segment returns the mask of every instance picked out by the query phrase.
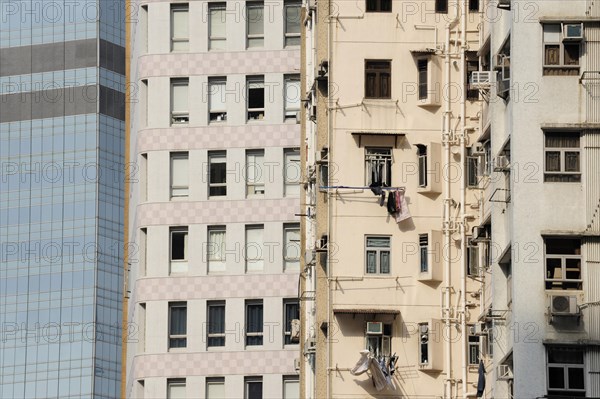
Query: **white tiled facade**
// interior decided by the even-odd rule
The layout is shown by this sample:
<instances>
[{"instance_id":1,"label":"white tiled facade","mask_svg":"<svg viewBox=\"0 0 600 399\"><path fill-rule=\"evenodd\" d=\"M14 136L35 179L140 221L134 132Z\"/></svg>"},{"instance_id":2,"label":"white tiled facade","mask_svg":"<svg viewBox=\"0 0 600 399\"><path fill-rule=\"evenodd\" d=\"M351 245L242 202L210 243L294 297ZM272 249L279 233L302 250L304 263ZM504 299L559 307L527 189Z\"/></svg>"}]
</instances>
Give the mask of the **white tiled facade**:
<instances>
[{"instance_id":1,"label":"white tiled facade","mask_svg":"<svg viewBox=\"0 0 600 399\"><path fill-rule=\"evenodd\" d=\"M132 25L130 81L134 91L130 115L130 173L134 182L129 200L130 275L129 280L128 336L125 396L135 398L194 397L254 398L261 391L262 398L297 398L298 376L294 363L299 345L285 342L285 303L297 301L299 261L298 222L300 135L295 112L301 106L298 92L286 91L286 81L299 79L299 33L285 27L286 8L288 20L298 20L300 2L210 2L193 0L188 2L132 1L136 23ZM208 304L225 304L224 346L208 346ZM246 344L248 304L262 302L262 345ZM223 7L225 34L218 35L220 51L211 49L210 10ZM263 5L264 33L248 37L248 8ZM220 114L211 120L211 81L226 81ZM263 81L264 107L249 104L254 79ZM186 328L175 327L172 306L185 306ZM225 232L225 245L217 251L208 234L216 228ZM226 165L217 178L209 173L223 161ZM183 96L172 86L184 83ZM253 116L247 108L259 108ZM183 161L174 166L174 157Z\"/></svg>"}]
</instances>

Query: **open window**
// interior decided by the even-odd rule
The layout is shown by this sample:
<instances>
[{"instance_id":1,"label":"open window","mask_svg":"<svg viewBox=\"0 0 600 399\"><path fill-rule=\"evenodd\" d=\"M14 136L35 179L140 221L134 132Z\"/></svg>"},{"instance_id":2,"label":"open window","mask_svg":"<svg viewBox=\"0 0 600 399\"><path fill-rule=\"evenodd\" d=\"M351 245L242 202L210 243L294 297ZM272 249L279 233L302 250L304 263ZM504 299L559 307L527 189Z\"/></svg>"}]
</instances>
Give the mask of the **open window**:
<instances>
[{"instance_id":1,"label":"open window","mask_svg":"<svg viewBox=\"0 0 600 399\"><path fill-rule=\"evenodd\" d=\"M300 77L297 75L287 75L284 79L284 100L285 107L284 114L285 120L296 120L297 113L300 111L300 102L301 98L300 85Z\"/></svg>"},{"instance_id":2,"label":"open window","mask_svg":"<svg viewBox=\"0 0 600 399\"><path fill-rule=\"evenodd\" d=\"M246 166L245 170L246 180L246 193L247 197L263 196L265 193L265 189L266 171L264 163L264 150L246 150Z\"/></svg>"},{"instance_id":3,"label":"open window","mask_svg":"<svg viewBox=\"0 0 600 399\"><path fill-rule=\"evenodd\" d=\"M209 122L221 122L227 120L226 91L226 77L217 77L213 78L209 78L208 87L208 95L209 117Z\"/></svg>"},{"instance_id":4,"label":"open window","mask_svg":"<svg viewBox=\"0 0 600 399\"><path fill-rule=\"evenodd\" d=\"M293 336L292 331L293 329L292 324L299 320L299 311L300 309L298 299L287 299L283 301L284 309L284 319L285 323L284 334L284 345L297 344L298 342L298 337Z\"/></svg>"},{"instance_id":5,"label":"open window","mask_svg":"<svg viewBox=\"0 0 600 399\"><path fill-rule=\"evenodd\" d=\"M247 119L250 121L263 120L265 116L265 85L263 76L247 77Z\"/></svg>"},{"instance_id":6,"label":"open window","mask_svg":"<svg viewBox=\"0 0 600 399\"><path fill-rule=\"evenodd\" d=\"M443 237L441 231L430 231L430 232L418 235L419 243L419 272L417 280L422 281L442 281L442 271L443 248L442 241Z\"/></svg>"},{"instance_id":7,"label":"open window","mask_svg":"<svg viewBox=\"0 0 600 399\"><path fill-rule=\"evenodd\" d=\"M365 171L366 185L384 186L390 187L392 179L392 152L391 148L366 148L365 153Z\"/></svg>"},{"instance_id":8,"label":"open window","mask_svg":"<svg viewBox=\"0 0 600 399\"><path fill-rule=\"evenodd\" d=\"M545 286L547 290L582 290L582 270L581 239L575 238L545 238L545 257L546 269Z\"/></svg>"},{"instance_id":9,"label":"open window","mask_svg":"<svg viewBox=\"0 0 600 399\"><path fill-rule=\"evenodd\" d=\"M435 106L439 106L441 101L440 84L440 67L435 57L427 52L414 51L417 73L416 78L417 84L417 105L422 107Z\"/></svg>"},{"instance_id":10,"label":"open window","mask_svg":"<svg viewBox=\"0 0 600 399\"><path fill-rule=\"evenodd\" d=\"M437 372L443 370L443 349L444 339L443 330L444 326L442 320L430 319L429 321L423 322L418 324L418 329L417 333L418 341L418 366L420 371L433 371Z\"/></svg>"},{"instance_id":11,"label":"open window","mask_svg":"<svg viewBox=\"0 0 600 399\"><path fill-rule=\"evenodd\" d=\"M438 143L431 142L427 144L417 144L418 174L418 182L419 184L417 192L422 193L440 193L442 181L441 176L441 144Z\"/></svg>"},{"instance_id":12,"label":"open window","mask_svg":"<svg viewBox=\"0 0 600 399\"><path fill-rule=\"evenodd\" d=\"M392 339L392 329L393 327L391 323L386 323L378 321L366 322L365 333L365 349L369 350L376 359L382 357L385 359L389 359L393 352L391 347Z\"/></svg>"},{"instance_id":13,"label":"open window","mask_svg":"<svg viewBox=\"0 0 600 399\"><path fill-rule=\"evenodd\" d=\"M174 227L170 229L170 273L184 273L188 271L188 231L187 227Z\"/></svg>"},{"instance_id":14,"label":"open window","mask_svg":"<svg viewBox=\"0 0 600 399\"><path fill-rule=\"evenodd\" d=\"M366 0L366 13L387 12L391 12L392 10L392 0Z\"/></svg>"},{"instance_id":15,"label":"open window","mask_svg":"<svg viewBox=\"0 0 600 399\"><path fill-rule=\"evenodd\" d=\"M227 174L226 153L223 151L212 151L208 153L209 168L208 173L209 186L208 191L209 197L220 196L225 196L227 193L227 187L226 178Z\"/></svg>"}]
</instances>

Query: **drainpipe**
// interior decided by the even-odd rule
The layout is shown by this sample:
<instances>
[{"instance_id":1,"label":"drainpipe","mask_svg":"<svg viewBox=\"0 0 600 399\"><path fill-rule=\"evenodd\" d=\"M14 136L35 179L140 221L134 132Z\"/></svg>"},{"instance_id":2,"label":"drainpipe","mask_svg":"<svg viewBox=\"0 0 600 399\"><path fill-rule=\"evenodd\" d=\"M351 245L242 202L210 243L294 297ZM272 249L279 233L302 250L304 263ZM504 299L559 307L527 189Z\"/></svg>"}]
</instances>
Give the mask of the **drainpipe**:
<instances>
[{"instance_id":1,"label":"drainpipe","mask_svg":"<svg viewBox=\"0 0 600 399\"><path fill-rule=\"evenodd\" d=\"M327 119L327 143L330 159L332 159L333 153L333 149L331 145L332 131L332 113L330 109L330 96L332 92L332 79L333 75L332 60L332 31L333 21L330 17L332 12L332 0L328 0L327 35L327 52L328 72L326 105ZM332 301L331 280L332 270L331 253L328 248L327 255L327 280L328 298L327 309L328 313L327 318L327 362L328 368L332 368L333 350L330 337L332 330ZM332 242L331 229L332 201L328 190L326 195L327 201L327 230L328 242ZM327 371L327 397L332 398L332 373ZM337 19L335 22L337 28Z\"/></svg>"},{"instance_id":2,"label":"drainpipe","mask_svg":"<svg viewBox=\"0 0 600 399\"><path fill-rule=\"evenodd\" d=\"M460 192L461 214L460 232L461 242L461 253L460 272L462 296L461 311L462 315L461 320L461 340L462 362L462 387L464 399L468 398L468 388L467 384L468 374L467 366L468 362L467 353L468 348L467 329L467 305L466 269L467 265L466 221L466 140L467 136L466 123L466 62L467 34L467 0L460 0L462 20L461 37L460 64L459 69L462 93L460 107L461 132L460 143L460 158L462 166L461 171Z\"/></svg>"}]
</instances>

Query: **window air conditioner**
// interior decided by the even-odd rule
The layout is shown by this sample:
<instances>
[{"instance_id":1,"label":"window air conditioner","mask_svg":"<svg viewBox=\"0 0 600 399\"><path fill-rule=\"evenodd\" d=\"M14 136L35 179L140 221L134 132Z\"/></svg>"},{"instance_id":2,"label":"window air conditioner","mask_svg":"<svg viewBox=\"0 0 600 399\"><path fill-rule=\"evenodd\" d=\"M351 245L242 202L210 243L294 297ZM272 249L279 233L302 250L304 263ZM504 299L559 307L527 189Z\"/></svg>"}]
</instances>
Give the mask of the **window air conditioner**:
<instances>
[{"instance_id":1,"label":"window air conditioner","mask_svg":"<svg viewBox=\"0 0 600 399\"><path fill-rule=\"evenodd\" d=\"M494 162L494 171L500 172L509 170L509 161L507 156L503 155L500 155L495 157Z\"/></svg>"},{"instance_id":2,"label":"window air conditioner","mask_svg":"<svg viewBox=\"0 0 600 399\"><path fill-rule=\"evenodd\" d=\"M471 155L481 155L485 153L485 148L482 142L475 142L471 147Z\"/></svg>"},{"instance_id":3,"label":"window air conditioner","mask_svg":"<svg viewBox=\"0 0 600 399\"><path fill-rule=\"evenodd\" d=\"M474 71L471 73L471 77L470 84L477 88L489 88L494 74L490 71Z\"/></svg>"},{"instance_id":4,"label":"window air conditioner","mask_svg":"<svg viewBox=\"0 0 600 399\"><path fill-rule=\"evenodd\" d=\"M505 364L501 364L497 366L497 379L500 380L508 380L513 379L513 374L509 366Z\"/></svg>"},{"instance_id":5,"label":"window air conditioner","mask_svg":"<svg viewBox=\"0 0 600 399\"><path fill-rule=\"evenodd\" d=\"M290 337L292 342L298 342L300 337L300 320L298 319L292 319L291 322L291 337Z\"/></svg>"},{"instance_id":6,"label":"window air conditioner","mask_svg":"<svg viewBox=\"0 0 600 399\"><path fill-rule=\"evenodd\" d=\"M381 322L367 322L367 334L376 334L380 335L383 334L383 323Z\"/></svg>"},{"instance_id":7,"label":"window air conditioner","mask_svg":"<svg viewBox=\"0 0 600 399\"><path fill-rule=\"evenodd\" d=\"M551 302L550 305L551 314L554 315L564 316L573 315L579 315L579 310L577 304L577 300L576 296L558 295L552 295L550 299Z\"/></svg>"},{"instance_id":8,"label":"window air conditioner","mask_svg":"<svg viewBox=\"0 0 600 399\"><path fill-rule=\"evenodd\" d=\"M563 41L578 41L583 39L583 23L565 23L563 26Z\"/></svg>"},{"instance_id":9,"label":"window air conditioner","mask_svg":"<svg viewBox=\"0 0 600 399\"><path fill-rule=\"evenodd\" d=\"M487 229L483 226L475 226L472 231L472 237L471 241L476 242L482 241L484 239L488 238Z\"/></svg>"}]
</instances>

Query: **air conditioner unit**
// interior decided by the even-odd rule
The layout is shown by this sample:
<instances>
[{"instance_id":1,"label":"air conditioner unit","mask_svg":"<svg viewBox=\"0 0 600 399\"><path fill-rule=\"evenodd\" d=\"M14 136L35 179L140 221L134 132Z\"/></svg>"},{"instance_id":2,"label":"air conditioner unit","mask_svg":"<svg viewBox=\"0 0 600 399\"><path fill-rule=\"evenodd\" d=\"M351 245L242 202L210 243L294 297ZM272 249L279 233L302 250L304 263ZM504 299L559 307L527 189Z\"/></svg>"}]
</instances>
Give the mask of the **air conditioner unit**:
<instances>
[{"instance_id":1,"label":"air conditioner unit","mask_svg":"<svg viewBox=\"0 0 600 399\"><path fill-rule=\"evenodd\" d=\"M300 333L300 320L298 319L292 319L291 322L291 336L290 338L292 342L297 342L299 341Z\"/></svg>"},{"instance_id":2,"label":"air conditioner unit","mask_svg":"<svg viewBox=\"0 0 600 399\"><path fill-rule=\"evenodd\" d=\"M505 364L501 364L497 366L497 379L500 380L508 380L513 379L513 375L512 371L508 365Z\"/></svg>"},{"instance_id":3,"label":"air conditioner unit","mask_svg":"<svg viewBox=\"0 0 600 399\"><path fill-rule=\"evenodd\" d=\"M487 229L483 226L475 226L472 230L472 237L471 241L476 242L478 242L488 238L488 234Z\"/></svg>"},{"instance_id":4,"label":"air conditioner unit","mask_svg":"<svg viewBox=\"0 0 600 399\"><path fill-rule=\"evenodd\" d=\"M375 334L382 335L383 333L383 323L381 322L367 322L367 325L366 330L367 334Z\"/></svg>"},{"instance_id":5,"label":"air conditioner unit","mask_svg":"<svg viewBox=\"0 0 600 399\"><path fill-rule=\"evenodd\" d=\"M507 156L503 155L500 155L495 157L494 162L494 171L499 172L505 171L509 170L509 161Z\"/></svg>"},{"instance_id":6,"label":"air conditioner unit","mask_svg":"<svg viewBox=\"0 0 600 399\"><path fill-rule=\"evenodd\" d=\"M583 23L565 23L563 26L563 41L578 41L583 39Z\"/></svg>"},{"instance_id":7,"label":"air conditioner unit","mask_svg":"<svg viewBox=\"0 0 600 399\"><path fill-rule=\"evenodd\" d=\"M294 361L294 367L295 371L300 371L301 364L300 359L301 358L295 358Z\"/></svg>"},{"instance_id":8,"label":"air conditioner unit","mask_svg":"<svg viewBox=\"0 0 600 399\"><path fill-rule=\"evenodd\" d=\"M475 142L475 143L471 145L471 155L483 155L485 152L485 148L482 142Z\"/></svg>"},{"instance_id":9,"label":"air conditioner unit","mask_svg":"<svg viewBox=\"0 0 600 399\"><path fill-rule=\"evenodd\" d=\"M511 8L511 0L499 0L498 3L497 7L504 10L510 10Z\"/></svg>"},{"instance_id":10,"label":"air conditioner unit","mask_svg":"<svg viewBox=\"0 0 600 399\"><path fill-rule=\"evenodd\" d=\"M551 315L566 316L575 315L579 315L579 309L577 305L577 300L576 296L558 295L552 295L550 298L550 307Z\"/></svg>"},{"instance_id":11,"label":"air conditioner unit","mask_svg":"<svg viewBox=\"0 0 600 399\"><path fill-rule=\"evenodd\" d=\"M493 73L490 71L473 71L471 74L470 84L477 88L489 88L491 84L493 77Z\"/></svg>"}]
</instances>

